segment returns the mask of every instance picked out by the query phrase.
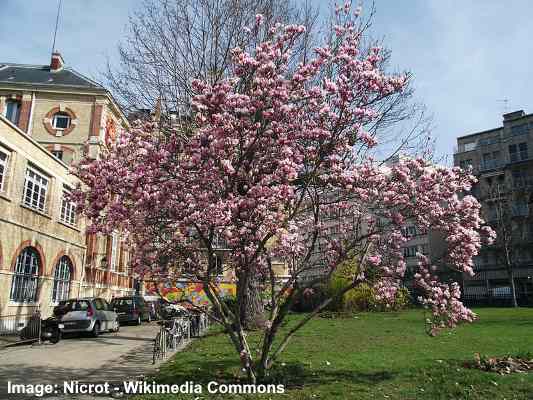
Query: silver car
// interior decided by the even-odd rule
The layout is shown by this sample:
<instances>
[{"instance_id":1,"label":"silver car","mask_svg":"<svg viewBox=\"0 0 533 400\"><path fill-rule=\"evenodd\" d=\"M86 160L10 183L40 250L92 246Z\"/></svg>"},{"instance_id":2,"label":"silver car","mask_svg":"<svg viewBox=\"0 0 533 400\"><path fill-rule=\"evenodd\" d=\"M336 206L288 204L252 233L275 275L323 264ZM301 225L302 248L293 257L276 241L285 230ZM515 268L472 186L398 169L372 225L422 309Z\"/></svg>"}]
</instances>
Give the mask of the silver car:
<instances>
[{"instance_id":1,"label":"silver car","mask_svg":"<svg viewBox=\"0 0 533 400\"><path fill-rule=\"evenodd\" d=\"M58 306L54 309L54 313L60 320L60 328L63 333L79 332L80 333L90 333L93 337L97 337L101 332L107 331L118 332L120 328L118 316L104 299L98 298L81 298L79 299L71 299L60 302Z\"/></svg>"}]
</instances>

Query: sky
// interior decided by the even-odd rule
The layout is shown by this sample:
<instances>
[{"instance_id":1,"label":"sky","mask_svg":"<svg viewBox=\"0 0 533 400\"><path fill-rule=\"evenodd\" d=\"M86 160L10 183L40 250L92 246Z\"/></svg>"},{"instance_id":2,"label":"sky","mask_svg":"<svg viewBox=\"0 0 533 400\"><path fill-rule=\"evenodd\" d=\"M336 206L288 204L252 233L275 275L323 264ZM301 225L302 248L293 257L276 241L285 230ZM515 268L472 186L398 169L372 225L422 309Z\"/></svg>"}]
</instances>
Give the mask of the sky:
<instances>
[{"instance_id":1,"label":"sky","mask_svg":"<svg viewBox=\"0 0 533 400\"><path fill-rule=\"evenodd\" d=\"M532 78L533 50L532 30L533 2L526 0L495 1L491 0L375 0L376 13L371 30L375 37L383 38L386 46L392 50L391 68L396 71L408 70L413 73L416 101L425 104L429 113L433 116L433 135L436 139L436 150L439 155L451 157L458 136L501 126L503 113L521 109L533 113L533 82ZM129 15L142 4L142 0L63 0L60 24L55 47L62 53L67 65L97 80L108 59L113 63L117 57L117 45L126 33ZM48 64L50 57L58 0L0 0L0 62L13 62L25 64ZM326 1L314 0L326 12Z\"/></svg>"}]
</instances>

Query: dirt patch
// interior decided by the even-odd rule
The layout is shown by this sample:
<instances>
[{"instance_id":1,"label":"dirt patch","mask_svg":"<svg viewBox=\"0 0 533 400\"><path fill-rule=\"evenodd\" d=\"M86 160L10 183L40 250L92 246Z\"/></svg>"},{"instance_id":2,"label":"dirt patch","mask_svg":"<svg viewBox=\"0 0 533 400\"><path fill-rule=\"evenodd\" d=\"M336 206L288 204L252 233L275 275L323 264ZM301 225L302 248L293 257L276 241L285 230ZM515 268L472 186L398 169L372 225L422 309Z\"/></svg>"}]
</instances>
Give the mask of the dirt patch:
<instances>
[{"instance_id":1,"label":"dirt patch","mask_svg":"<svg viewBox=\"0 0 533 400\"><path fill-rule=\"evenodd\" d=\"M465 363L465 367L477 369L484 371L497 373L501 375L516 373L527 373L533 372L533 353L525 356L518 356L492 357L482 356L478 353L475 352L474 361Z\"/></svg>"}]
</instances>

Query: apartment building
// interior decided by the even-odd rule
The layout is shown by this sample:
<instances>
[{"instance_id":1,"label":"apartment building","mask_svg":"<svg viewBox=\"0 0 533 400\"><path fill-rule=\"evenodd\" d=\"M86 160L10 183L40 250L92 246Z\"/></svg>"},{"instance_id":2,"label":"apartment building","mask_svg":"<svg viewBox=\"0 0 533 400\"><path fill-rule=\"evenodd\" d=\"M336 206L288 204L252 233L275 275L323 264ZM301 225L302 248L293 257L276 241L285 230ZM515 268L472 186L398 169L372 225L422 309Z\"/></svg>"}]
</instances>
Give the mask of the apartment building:
<instances>
[{"instance_id":1,"label":"apartment building","mask_svg":"<svg viewBox=\"0 0 533 400\"><path fill-rule=\"evenodd\" d=\"M116 138L120 128L128 126L128 122L110 95L104 88L65 65L60 53L52 54L50 65L29 65L0 63L0 316L29 311L39 305L46 314L57 301L70 296L101 296L107 298L114 296L133 293L135 284L128 266L129 254L124 235L117 231L109 236L85 234L85 221L77 216L73 204L66 200L66 193L79 183L71 171L71 165L86 155L97 159Z\"/></svg>"},{"instance_id":2,"label":"apartment building","mask_svg":"<svg viewBox=\"0 0 533 400\"><path fill-rule=\"evenodd\" d=\"M311 268L302 275L303 280L310 280L318 278L327 271L325 253L329 240L338 240L340 232L347 232L348 237L362 237L368 233L367 218L373 215L384 229L389 222L376 216L380 213L375 210L359 210L359 213L354 213L352 209L347 212L339 207L335 207L322 214L322 228L318 236L316 244L309 263ZM418 262L417 253L422 254L435 261L441 259L446 249L445 239L441 233L435 231L423 232L411 221L407 221L401 232L406 239L402 247L403 254L406 265L406 272L402 283L409 289L413 289L414 274L417 270ZM385 168L390 168L402 160L407 158L407 156L399 154L386 161ZM440 273L447 274L445 270L441 268ZM355 203L353 207L358 207Z\"/></svg>"},{"instance_id":3,"label":"apartment building","mask_svg":"<svg viewBox=\"0 0 533 400\"><path fill-rule=\"evenodd\" d=\"M484 247L475 261L476 273L474 277L464 276L464 295L466 300L493 300L509 298L511 291L510 271L512 273L517 295L522 302L529 302L533 293L533 219L531 213L533 198L533 115L520 110L503 115L502 126L492 129L467 135L457 138L457 149L454 155L454 164L463 168L471 167L478 180L471 193L481 202L484 219L497 231L499 237L494 245Z\"/></svg>"}]
</instances>

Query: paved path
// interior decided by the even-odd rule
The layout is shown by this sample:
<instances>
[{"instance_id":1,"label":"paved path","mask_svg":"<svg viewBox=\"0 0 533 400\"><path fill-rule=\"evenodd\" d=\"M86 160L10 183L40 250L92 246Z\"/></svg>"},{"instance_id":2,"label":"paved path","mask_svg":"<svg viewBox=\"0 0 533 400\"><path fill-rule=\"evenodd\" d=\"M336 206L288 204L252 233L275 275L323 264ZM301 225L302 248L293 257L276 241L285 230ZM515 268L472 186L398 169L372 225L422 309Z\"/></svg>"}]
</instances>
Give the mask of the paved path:
<instances>
[{"instance_id":1,"label":"paved path","mask_svg":"<svg viewBox=\"0 0 533 400\"><path fill-rule=\"evenodd\" d=\"M7 393L7 382L30 384L57 384L62 389L64 381L78 381L86 383L108 382L115 383L132 380L155 372L158 365L152 365L152 358L153 340L159 328L157 324L153 323L140 326L125 326L117 333L106 333L97 338L80 337L78 336L66 338L54 345L48 343L41 345L23 345L0 350L0 399L7 400L21 398ZM60 399L92 399L93 397L71 395ZM45 398L51 400L57 396Z\"/></svg>"}]
</instances>

